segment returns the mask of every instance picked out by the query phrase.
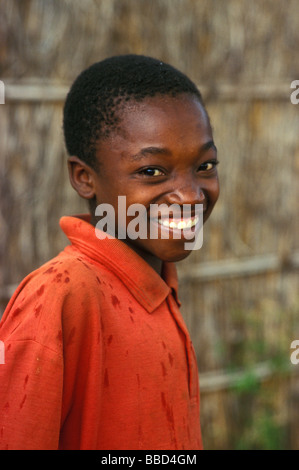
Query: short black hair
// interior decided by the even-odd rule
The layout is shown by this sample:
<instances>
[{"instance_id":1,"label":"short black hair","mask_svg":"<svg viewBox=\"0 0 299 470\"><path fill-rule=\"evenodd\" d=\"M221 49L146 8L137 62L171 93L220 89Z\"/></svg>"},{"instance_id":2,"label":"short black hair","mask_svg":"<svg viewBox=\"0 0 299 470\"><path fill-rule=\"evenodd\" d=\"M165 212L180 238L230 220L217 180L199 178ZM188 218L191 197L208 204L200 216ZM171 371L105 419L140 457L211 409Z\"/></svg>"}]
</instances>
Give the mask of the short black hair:
<instances>
[{"instance_id":1,"label":"short black hair","mask_svg":"<svg viewBox=\"0 0 299 470\"><path fill-rule=\"evenodd\" d=\"M172 66L157 59L140 55L130 54L111 57L92 65L82 72L74 82L66 98L63 115L63 126L66 148L69 155L75 155L90 166L96 169L97 165L95 153L95 143L101 138L108 137L111 132L116 129L120 122L119 113L127 101L132 100L140 101L145 98L160 95L176 96L185 93L196 96L205 109L201 94L195 84L184 74Z\"/></svg>"}]
</instances>

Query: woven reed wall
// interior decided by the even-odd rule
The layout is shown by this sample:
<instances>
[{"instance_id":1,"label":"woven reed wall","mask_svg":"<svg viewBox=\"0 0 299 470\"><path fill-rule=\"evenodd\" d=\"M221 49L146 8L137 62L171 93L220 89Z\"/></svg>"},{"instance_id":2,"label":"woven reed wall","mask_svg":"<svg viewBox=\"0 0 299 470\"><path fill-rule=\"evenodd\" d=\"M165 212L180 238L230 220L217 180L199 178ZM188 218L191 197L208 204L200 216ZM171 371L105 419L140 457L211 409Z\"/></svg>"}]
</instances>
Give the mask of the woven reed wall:
<instances>
[{"instance_id":1,"label":"woven reed wall","mask_svg":"<svg viewBox=\"0 0 299 470\"><path fill-rule=\"evenodd\" d=\"M298 286L299 244L298 237L299 107L290 102L290 83L299 77L298 53L299 45L299 0L253 0L249 3L238 0L86 0L82 2L75 0L11 0L0 3L0 79L5 83L5 104L0 106L0 257L0 289L2 310L17 283L28 273L57 253L67 242L58 227L59 216L86 211L86 205L76 195L68 182L61 126L63 100L70 84L80 71L92 63L111 55L131 52L154 56L171 63L185 72L200 86L211 117L216 144L219 150L221 195L214 212L204 228L204 247L179 265L183 311L196 349L201 377L201 417L205 447L209 449L250 448L299 448L299 434L296 428L299 406L298 366L290 364L290 343L299 337L299 297Z\"/></svg>"}]
</instances>

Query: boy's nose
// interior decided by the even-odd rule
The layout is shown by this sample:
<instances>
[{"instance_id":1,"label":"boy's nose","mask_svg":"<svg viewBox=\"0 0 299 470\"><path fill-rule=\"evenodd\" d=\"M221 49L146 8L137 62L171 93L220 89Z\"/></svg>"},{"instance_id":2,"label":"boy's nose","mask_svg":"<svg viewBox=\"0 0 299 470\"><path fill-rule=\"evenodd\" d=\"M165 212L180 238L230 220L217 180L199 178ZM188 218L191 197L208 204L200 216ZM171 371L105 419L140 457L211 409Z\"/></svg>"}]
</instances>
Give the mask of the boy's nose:
<instances>
[{"instance_id":1,"label":"boy's nose","mask_svg":"<svg viewBox=\"0 0 299 470\"><path fill-rule=\"evenodd\" d=\"M197 204L201 204L205 205L206 197L204 191L197 185L190 183L181 186L181 185L169 192L167 196L167 200L168 204L177 204L181 205L186 204L194 205Z\"/></svg>"}]
</instances>

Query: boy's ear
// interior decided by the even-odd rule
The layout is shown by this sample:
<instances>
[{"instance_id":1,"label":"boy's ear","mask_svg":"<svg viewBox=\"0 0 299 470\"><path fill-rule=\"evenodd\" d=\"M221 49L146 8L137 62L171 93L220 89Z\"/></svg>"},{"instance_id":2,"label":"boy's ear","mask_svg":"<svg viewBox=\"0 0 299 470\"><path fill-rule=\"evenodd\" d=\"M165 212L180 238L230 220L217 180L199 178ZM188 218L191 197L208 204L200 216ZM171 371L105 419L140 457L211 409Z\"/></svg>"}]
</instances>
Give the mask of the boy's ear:
<instances>
[{"instance_id":1,"label":"boy's ear","mask_svg":"<svg viewBox=\"0 0 299 470\"><path fill-rule=\"evenodd\" d=\"M68 168L70 181L72 186L82 198L88 199L92 199L95 195L95 171L89 166L84 162L75 156L70 156L68 159Z\"/></svg>"}]
</instances>

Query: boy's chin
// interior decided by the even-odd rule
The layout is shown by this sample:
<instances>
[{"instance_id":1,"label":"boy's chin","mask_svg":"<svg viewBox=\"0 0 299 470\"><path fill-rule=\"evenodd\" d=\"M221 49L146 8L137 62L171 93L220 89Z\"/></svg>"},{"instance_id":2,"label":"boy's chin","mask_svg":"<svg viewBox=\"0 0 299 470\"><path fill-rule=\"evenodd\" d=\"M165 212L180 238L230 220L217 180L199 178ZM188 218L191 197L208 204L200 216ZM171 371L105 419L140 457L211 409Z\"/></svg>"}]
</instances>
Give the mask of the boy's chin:
<instances>
[{"instance_id":1,"label":"boy's chin","mask_svg":"<svg viewBox=\"0 0 299 470\"><path fill-rule=\"evenodd\" d=\"M164 255L161 257L160 258L161 261L166 262L178 262L183 260L187 258L193 252L189 250L186 250L182 253L176 253L172 254Z\"/></svg>"},{"instance_id":2,"label":"boy's chin","mask_svg":"<svg viewBox=\"0 0 299 470\"><path fill-rule=\"evenodd\" d=\"M154 250L156 249L150 250L144 250L150 255L163 262L178 262L183 260L187 258L192 252L192 250L186 250L182 248L183 249L177 250L179 249L166 250L168 249L160 250Z\"/></svg>"}]
</instances>

